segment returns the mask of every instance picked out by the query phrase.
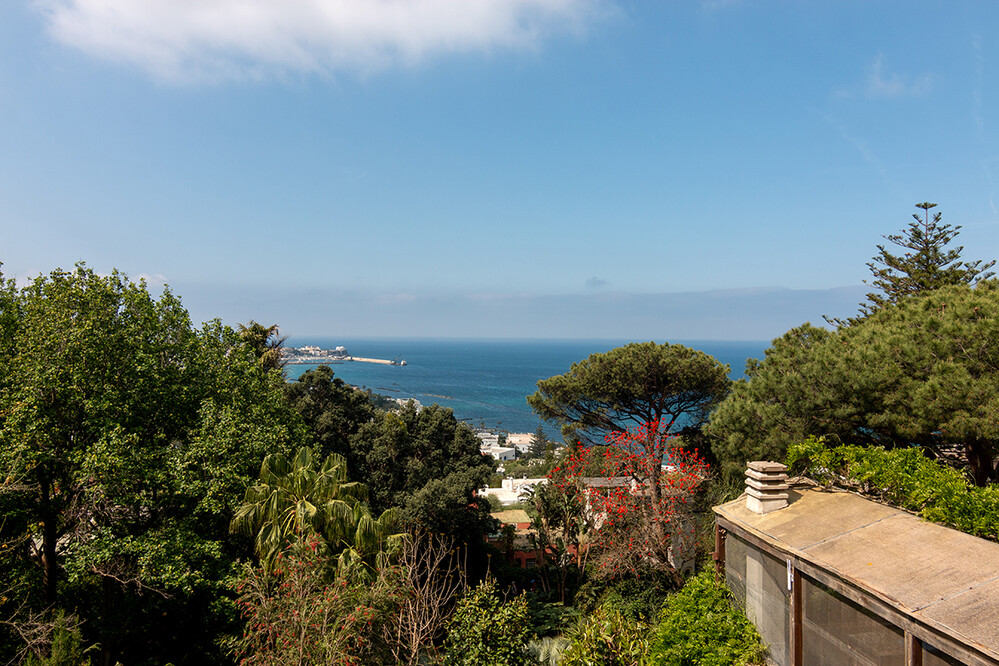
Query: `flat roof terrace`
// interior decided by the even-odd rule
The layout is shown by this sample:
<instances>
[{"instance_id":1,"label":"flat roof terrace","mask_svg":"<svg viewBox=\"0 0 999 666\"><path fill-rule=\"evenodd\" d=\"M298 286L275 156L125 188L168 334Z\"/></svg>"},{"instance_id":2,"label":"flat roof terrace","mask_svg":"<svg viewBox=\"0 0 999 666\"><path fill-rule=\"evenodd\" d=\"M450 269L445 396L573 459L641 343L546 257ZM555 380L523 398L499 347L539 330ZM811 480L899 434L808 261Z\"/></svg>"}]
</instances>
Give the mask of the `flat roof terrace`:
<instances>
[{"instance_id":1,"label":"flat roof terrace","mask_svg":"<svg viewBox=\"0 0 999 666\"><path fill-rule=\"evenodd\" d=\"M930 659L924 662L920 648L907 644L915 641L933 646L964 663L999 664L999 544L922 520L904 511L843 491L796 487L788 490L788 507L761 515L748 510L745 496L714 508L717 525L772 557L788 562L788 591L797 571L904 631L906 663L938 663ZM788 621L789 663L802 663L800 592L789 596L790 613L793 617L796 597L798 601L798 618Z\"/></svg>"}]
</instances>

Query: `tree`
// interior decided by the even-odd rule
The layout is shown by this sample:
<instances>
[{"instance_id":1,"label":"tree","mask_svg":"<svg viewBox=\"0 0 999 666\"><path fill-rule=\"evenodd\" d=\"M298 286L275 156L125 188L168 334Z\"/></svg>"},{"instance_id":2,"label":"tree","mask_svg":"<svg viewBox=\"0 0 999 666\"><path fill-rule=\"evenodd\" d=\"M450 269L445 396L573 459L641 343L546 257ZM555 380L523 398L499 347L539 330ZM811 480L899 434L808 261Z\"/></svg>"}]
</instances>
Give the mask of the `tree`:
<instances>
[{"instance_id":1,"label":"tree","mask_svg":"<svg viewBox=\"0 0 999 666\"><path fill-rule=\"evenodd\" d=\"M551 476L551 485L557 491L583 503L583 514L592 524L580 549L591 552L598 574L611 578L653 570L672 575L674 582L680 582L683 565L693 558L694 528L691 518L694 495L708 476L708 466L697 453L681 449L653 423L645 426L607 436L607 446L582 449L571 454L561 468ZM645 443L651 436L674 443L662 443L667 452L668 466L664 471L661 459L639 452L635 454L633 443Z\"/></svg>"},{"instance_id":2,"label":"tree","mask_svg":"<svg viewBox=\"0 0 999 666\"><path fill-rule=\"evenodd\" d=\"M729 367L703 352L680 345L648 343L630 343L602 354L594 354L583 361L571 365L570 372L537 382L539 390L527 398L529 404L544 419L561 423L565 435L584 435L589 443L600 443L595 437L655 424L655 428L644 428L644 441L630 440L627 444L653 460L663 461L670 446L669 437L685 428L694 431L701 427L710 412L728 393L731 383L728 377ZM652 493L659 493L660 466L654 465L650 468Z\"/></svg>"},{"instance_id":3,"label":"tree","mask_svg":"<svg viewBox=\"0 0 999 666\"><path fill-rule=\"evenodd\" d=\"M543 426L539 425L532 437L529 451L532 458L543 458L545 455L549 441L545 432Z\"/></svg>"},{"instance_id":4,"label":"tree","mask_svg":"<svg viewBox=\"0 0 999 666\"><path fill-rule=\"evenodd\" d=\"M539 484L524 493L524 499L535 511L530 538L533 550L542 554L538 570L545 592L555 591L561 603L566 603L569 589L583 580L589 553L585 545L594 525L594 515L586 511L585 492L578 479L571 479L567 469L560 468L548 474L548 483Z\"/></svg>"},{"instance_id":5,"label":"tree","mask_svg":"<svg viewBox=\"0 0 999 666\"><path fill-rule=\"evenodd\" d=\"M967 470L979 486L997 479L995 458L999 447L999 283L984 279L973 288L965 284L939 288L881 308L859 322L832 332L805 325L774 341L763 362L749 365L747 382L741 382L712 416L707 429L715 455L725 462L733 488L739 481L747 459L783 459L789 444L802 441L809 435L824 436L829 444L879 445L888 448L919 446L930 455Z\"/></svg>"},{"instance_id":6,"label":"tree","mask_svg":"<svg viewBox=\"0 0 999 666\"><path fill-rule=\"evenodd\" d=\"M926 202L914 205L923 211L922 216L913 213L914 220L903 233L884 236L886 240L906 251L901 255L892 254L884 245L877 245L878 252L867 265L874 279L869 284L879 291L867 293L867 302L860 305L860 318L867 316L889 304L896 303L904 298L942 287L961 284L973 285L977 282L994 276L989 270L996 264L995 260L966 262L961 260L962 246L946 248L959 234L960 227L941 223L942 214L937 212L930 218L930 210L938 204ZM831 323L840 324L855 323L859 318L854 318L846 321L831 319Z\"/></svg>"},{"instance_id":7,"label":"tree","mask_svg":"<svg viewBox=\"0 0 999 666\"><path fill-rule=\"evenodd\" d=\"M213 652L214 632L226 621L226 581L242 548L226 531L231 512L266 452L286 450L301 435L300 424L281 398L281 379L263 372L233 330L215 322L195 331L179 300L166 288L159 300L151 297L143 283L133 283L117 271L101 277L81 263L71 272L57 270L17 291L8 282L0 298L4 342L0 367L0 464L6 471L3 501L19 508L0 527L5 541L14 529L24 529L32 537L20 543L17 557L4 561L6 576L18 567L39 568L40 577L21 576L30 611L53 604L81 617L88 642L99 639L103 659L112 662L125 650L136 660L185 661L185 655Z\"/></svg>"},{"instance_id":8,"label":"tree","mask_svg":"<svg viewBox=\"0 0 999 666\"><path fill-rule=\"evenodd\" d=\"M292 407L300 414L310 431L313 446L324 456L334 452L350 456L350 437L375 416L375 410L366 393L349 386L336 376L327 364L304 372L296 381L287 383L285 394Z\"/></svg>"},{"instance_id":9,"label":"tree","mask_svg":"<svg viewBox=\"0 0 999 666\"><path fill-rule=\"evenodd\" d=\"M388 509L377 520L372 518L363 502L368 490L363 484L347 480L346 462L342 456L332 453L317 467L311 448L301 447L292 460L280 454L270 454L263 460L258 483L247 489L244 503L236 512L231 524L231 531L254 537L255 549L265 570L271 568L277 556L293 542L302 540L312 534L320 536L332 554L341 553L341 561L362 561L370 566L384 564L387 548L397 547L402 535L389 533L398 521L398 511Z\"/></svg>"},{"instance_id":10,"label":"tree","mask_svg":"<svg viewBox=\"0 0 999 666\"><path fill-rule=\"evenodd\" d=\"M240 591L239 603L245 623L243 635L230 643L230 650L247 666L283 666L287 664L339 664L357 666L374 663L391 663L391 646L384 643L383 636L397 614L406 594L399 567L387 567L380 570L372 581L362 581L347 568L333 566L315 534L294 545L279 557L280 566L274 570L247 566L237 584Z\"/></svg>"},{"instance_id":11,"label":"tree","mask_svg":"<svg viewBox=\"0 0 999 666\"><path fill-rule=\"evenodd\" d=\"M246 325L241 324L238 326L240 336L252 351L262 367L268 370L283 370L286 364L282 352L283 345L288 337L280 335L280 331L278 325L265 326L252 320Z\"/></svg>"},{"instance_id":12,"label":"tree","mask_svg":"<svg viewBox=\"0 0 999 666\"><path fill-rule=\"evenodd\" d=\"M492 530L488 502L476 496L477 489L486 486L493 469L492 459L480 453L479 440L469 427L455 418L452 410L435 405L418 409L412 402L397 412L384 412L362 427L350 439L349 464L366 482L370 492L369 502L374 512L398 506L403 512L405 521L433 532L443 532L466 544L481 544L481 535Z\"/></svg>"},{"instance_id":13,"label":"tree","mask_svg":"<svg viewBox=\"0 0 999 666\"><path fill-rule=\"evenodd\" d=\"M193 405L184 388L189 370L181 365L195 339L179 301L167 291L159 302L151 300L143 284L133 285L117 272L103 279L81 265L74 273L56 271L48 278L39 278L18 294L14 348L4 381L2 460L6 469L24 485L41 526L39 559L42 566L44 596L49 603L55 603L60 570L57 542L103 516L97 500L107 499L107 493L94 494L93 480L102 478L123 484L109 490L138 493L150 467L163 463L167 442L182 437L184 422L178 415L191 413Z\"/></svg>"},{"instance_id":14,"label":"tree","mask_svg":"<svg viewBox=\"0 0 999 666\"><path fill-rule=\"evenodd\" d=\"M455 601L468 587L460 555L468 551L456 546L454 540L443 535L417 530L404 542L398 563L403 591L397 614L385 627L385 640L396 664L426 664L426 654L433 651L453 610Z\"/></svg>"},{"instance_id":15,"label":"tree","mask_svg":"<svg viewBox=\"0 0 999 666\"><path fill-rule=\"evenodd\" d=\"M584 360L573 364L568 372L538 382L538 391L527 398L529 404L543 419L560 423L567 434L582 436L597 444L605 434L656 421L668 434L683 427L699 427L713 406L723 398L729 389L728 367L703 352L678 345L649 342L628 344L605 353L593 354ZM649 455L656 455L655 442L650 441Z\"/></svg>"},{"instance_id":16,"label":"tree","mask_svg":"<svg viewBox=\"0 0 999 666\"><path fill-rule=\"evenodd\" d=\"M746 364L746 378L736 382L731 392L710 416L710 421L704 426L723 486L736 495L743 491L746 465L751 460L783 460L789 443L802 440L811 432L822 431L832 438L849 437L859 416L854 402L845 399L842 389L848 386L845 376L822 369L819 358L823 352L834 347L830 341L837 333L805 323L773 341L762 362L751 358ZM864 392L872 393L877 390L869 385ZM853 378L860 379L863 375L856 373ZM833 360L838 360L838 354L834 351Z\"/></svg>"}]
</instances>

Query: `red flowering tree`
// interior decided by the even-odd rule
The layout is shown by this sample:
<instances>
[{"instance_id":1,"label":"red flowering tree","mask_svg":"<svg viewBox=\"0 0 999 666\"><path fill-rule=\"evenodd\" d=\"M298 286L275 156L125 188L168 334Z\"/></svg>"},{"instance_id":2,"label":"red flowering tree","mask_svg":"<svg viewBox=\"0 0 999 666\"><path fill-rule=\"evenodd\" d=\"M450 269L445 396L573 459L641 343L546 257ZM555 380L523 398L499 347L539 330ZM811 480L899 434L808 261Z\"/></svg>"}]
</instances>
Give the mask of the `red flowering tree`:
<instances>
[{"instance_id":1,"label":"red flowering tree","mask_svg":"<svg viewBox=\"0 0 999 666\"><path fill-rule=\"evenodd\" d=\"M570 455L564 466L555 469L549 477L552 484L559 492L583 499L583 512L591 526L584 547L603 576L616 576L651 568L676 572L685 557L680 551L689 552L694 544L694 527L690 512L693 496L708 474L708 465L697 453L672 445L673 436L654 421L634 429L612 433L606 436L607 446L579 449ZM655 448L662 456L646 453L649 442L655 442Z\"/></svg>"}]
</instances>

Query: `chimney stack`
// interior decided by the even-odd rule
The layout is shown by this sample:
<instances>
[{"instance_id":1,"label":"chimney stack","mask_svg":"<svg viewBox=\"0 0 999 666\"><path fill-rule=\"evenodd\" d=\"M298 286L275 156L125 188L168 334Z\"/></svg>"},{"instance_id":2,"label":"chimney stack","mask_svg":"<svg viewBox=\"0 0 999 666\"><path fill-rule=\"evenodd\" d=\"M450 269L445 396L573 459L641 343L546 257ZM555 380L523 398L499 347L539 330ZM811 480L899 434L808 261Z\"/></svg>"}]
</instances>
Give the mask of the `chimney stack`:
<instances>
[{"instance_id":1,"label":"chimney stack","mask_svg":"<svg viewBox=\"0 0 999 666\"><path fill-rule=\"evenodd\" d=\"M747 508L754 513L765 514L784 508L788 505L787 467L780 463L765 461L753 461L748 464L746 475Z\"/></svg>"}]
</instances>

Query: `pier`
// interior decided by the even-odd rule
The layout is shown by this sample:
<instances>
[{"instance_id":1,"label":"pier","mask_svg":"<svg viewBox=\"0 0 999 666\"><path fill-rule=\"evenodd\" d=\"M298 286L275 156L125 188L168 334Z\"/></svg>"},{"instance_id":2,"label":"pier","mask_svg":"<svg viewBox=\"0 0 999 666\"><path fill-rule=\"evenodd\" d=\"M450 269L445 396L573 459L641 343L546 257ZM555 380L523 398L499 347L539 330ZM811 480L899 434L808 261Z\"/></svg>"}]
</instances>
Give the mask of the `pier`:
<instances>
[{"instance_id":1,"label":"pier","mask_svg":"<svg viewBox=\"0 0 999 666\"><path fill-rule=\"evenodd\" d=\"M354 361L380 364L389 365L393 365L396 363L390 360L369 358L357 357L350 356L345 360Z\"/></svg>"}]
</instances>

